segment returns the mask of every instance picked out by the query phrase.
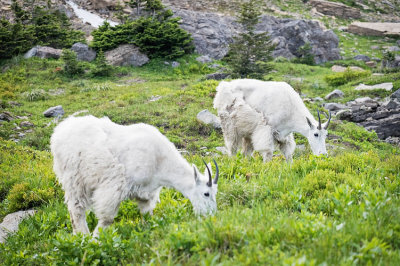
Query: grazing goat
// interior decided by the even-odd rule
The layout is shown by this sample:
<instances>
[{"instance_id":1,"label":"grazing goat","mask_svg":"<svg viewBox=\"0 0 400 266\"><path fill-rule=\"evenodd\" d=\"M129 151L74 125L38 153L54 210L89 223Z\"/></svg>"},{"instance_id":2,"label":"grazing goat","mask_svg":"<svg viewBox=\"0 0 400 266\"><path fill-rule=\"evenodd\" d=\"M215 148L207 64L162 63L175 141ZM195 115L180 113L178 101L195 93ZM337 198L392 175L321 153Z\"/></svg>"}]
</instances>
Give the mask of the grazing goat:
<instances>
[{"instance_id":1,"label":"grazing goat","mask_svg":"<svg viewBox=\"0 0 400 266\"><path fill-rule=\"evenodd\" d=\"M108 226L112 223L121 202L126 199L136 199L141 213L151 213L159 200L159 193L162 187L170 187L175 188L191 201L195 213L205 215L215 212L217 208L216 200L218 175L218 167L214 160L216 168L216 175L213 181L211 175L210 164L206 165L206 172L202 175L195 165L190 165L180 154L173 144L153 126L142 124L137 124L126 126L115 124L107 118L96 118L92 116L70 117L56 127L51 138L51 151L54 158L54 171L65 192L65 201L69 211L74 233L80 232L89 233L85 213L87 209L92 209L98 219L98 224L93 233L94 236L98 236L99 228Z\"/></svg>"},{"instance_id":2,"label":"grazing goat","mask_svg":"<svg viewBox=\"0 0 400 266\"><path fill-rule=\"evenodd\" d=\"M274 133L266 118L259 112L249 106L241 97L238 97L233 99L232 103L218 110L218 115L221 121L221 125L224 137L225 144L229 156L233 155L237 152L239 144L242 143L243 153L247 156L252 155L253 149L261 154L264 162L271 159L276 146L280 148L287 161L292 161L292 155L296 145L294 141L293 134L289 134L286 138L272 137Z\"/></svg>"},{"instance_id":3,"label":"grazing goat","mask_svg":"<svg viewBox=\"0 0 400 266\"><path fill-rule=\"evenodd\" d=\"M250 79L239 79L228 82L222 81L217 88L217 93L214 100L214 108L223 113L232 105L234 99L240 98L253 109L262 115L250 115L247 124L256 125L261 120L266 122L270 129L268 135L266 130L261 138L267 138L267 140L261 140L254 136L252 140L248 138L243 138L243 145L244 153L248 154L255 142L264 142L264 160L268 160L272 157L273 147L271 143L278 143L287 160L290 161L295 148L295 144L292 132L298 132L307 138L312 150L315 155L326 154L325 140L327 135L327 130L330 120L330 113L327 123L321 124L320 116L318 111L319 122L317 122L306 107L297 92L288 84L284 82L280 82L262 81ZM248 128L240 129L242 131L253 132L252 126ZM227 123L227 118L221 118L221 123ZM230 135L228 134L228 141L234 142L234 139L230 139ZM239 124L234 121L228 123ZM244 116L241 120L247 120ZM260 150L260 146L254 149Z\"/></svg>"}]
</instances>

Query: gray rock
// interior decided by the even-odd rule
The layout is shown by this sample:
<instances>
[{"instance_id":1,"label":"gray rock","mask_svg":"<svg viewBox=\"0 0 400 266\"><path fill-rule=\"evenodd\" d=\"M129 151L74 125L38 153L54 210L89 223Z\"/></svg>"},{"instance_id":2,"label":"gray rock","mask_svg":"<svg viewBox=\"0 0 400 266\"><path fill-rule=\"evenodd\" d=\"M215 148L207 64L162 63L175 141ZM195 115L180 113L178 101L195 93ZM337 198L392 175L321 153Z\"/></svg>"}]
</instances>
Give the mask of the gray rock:
<instances>
[{"instance_id":1,"label":"gray rock","mask_svg":"<svg viewBox=\"0 0 400 266\"><path fill-rule=\"evenodd\" d=\"M228 154L226 147L216 147L215 149L224 155Z\"/></svg>"},{"instance_id":2,"label":"gray rock","mask_svg":"<svg viewBox=\"0 0 400 266\"><path fill-rule=\"evenodd\" d=\"M29 216L33 215L36 212L33 210L28 210L26 211L20 211L13 213L9 214L5 217L0 225L0 243L5 243L6 239L9 234L17 231L20 223L21 221Z\"/></svg>"},{"instance_id":3,"label":"gray rock","mask_svg":"<svg viewBox=\"0 0 400 266\"><path fill-rule=\"evenodd\" d=\"M333 65L331 68L332 71L335 72L344 72L348 69L347 68L339 65Z\"/></svg>"},{"instance_id":4,"label":"gray rock","mask_svg":"<svg viewBox=\"0 0 400 266\"><path fill-rule=\"evenodd\" d=\"M75 43L71 48L71 50L75 52L77 55L77 59L81 61L86 61L90 62L94 60L96 57L96 51L95 51L87 45L82 43Z\"/></svg>"},{"instance_id":5,"label":"gray rock","mask_svg":"<svg viewBox=\"0 0 400 266\"><path fill-rule=\"evenodd\" d=\"M51 58L57 59L61 57L62 51L61 49L56 49L51 47L43 46L36 46L32 48L29 51L25 53L24 58L30 58L34 56L44 59Z\"/></svg>"},{"instance_id":6,"label":"gray rock","mask_svg":"<svg viewBox=\"0 0 400 266\"><path fill-rule=\"evenodd\" d=\"M389 97L393 99L398 99L396 100L400 101L400 89L397 90L393 93L391 93L393 94Z\"/></svg>"},{"instance_id":7,"label":"gray rock","mask_svg":"<svg viewBox=\"0 0 400 266\"><path fill-rule=\"evenodd\" d=\"M395 55L395 59L390 61L389 61L385 59L382 60L382 67L385 68L395 68L400 67L400 57L399 55Z\"/></svg>"},{"instance_id":8,"label":"gray rock","mask_svg":"<svg viewBox=\"0 0 400 266\"><path fill-rule=\"evenodd\" d=\"M400 47L396 46L389 46L391 47L387 47L387 51L392 52L396 52L400 51Z\"/></svg>"},{"instance_id":9,"label":"gray rock","mask_svg":"<svg viewBox=\"0 0 400 266\"><path fill-rule=\"evenodd\" d=\"M355 89L356 90L382 90L382 89L387 91L391 91L393 88L393 83L391 82L387 82L389 83L384 83L373 85L366 85L362 83L358 85Z\"/></svg>"},{"instance_id":10,"label":"gray rock","mask_svg":"<svg viewBox=\"0 0 400 266\"><path fill-rule=\"evenodd\" d=\"M22 128L25 127L34 127L34 124L29 121L22 121L19 126Z\"/></svg>"},{"instance_id":11,"label":"gray rock","mask_svg":"<svg viewBox=\"0 0 400 266\"><path fill-rule=\"evenodd\" d=\"M396 43L399 47L400 45L400 40L397 40Z\"/></svg>"},{"instance_id":12,"label":"gray rock","mask_svg":"<svg viewBox=\"0 0 400 266\"><path fill-rule=\"evenodd\" d=\"M197 57L196 60L197 61L204 64L207 63L213 62L212 61L212 59L207 55L202 55L204 56Z\"/></svg>"},{"instance_id":13,"label":"gray rock","mask_svg":"<svg viewBox=\"0 0 400 266\"><path fill-rule=\"evenodd\" d=\"M9 122L13 120L14 120L14 119L13 115L9 112L5 111L6 112L0 113L0 121L4 121Z\"/></svg>"},{"instance_id":14,"label":"gray rock","mask_svg":"<svg viewBox=\"0 0 400 266\"><path fill-rule=\"evenodd\" d=\"M114 66L141 66L145 64L149 61L149 58L144 54L140 52L138 47L128 44L124 44L126 45L121 45L114 49L109 51L105 52L105 57L109 64L113 65Z\"/></svg>"},{"instance_id":15,"label":"gray rock","mask_svg":"<svg viewBox=\"0 0 400 266\"><path fill-rule=\"evenodd\" d=\"M340 52L338 46L339 38L330 30L323 30L317 21L287 19L289 18L282 19L266 15L262 15L260 21L256 29L257 32L269 32L272 41L276 46L272 54L275 58L281 56L288 58L299 57L298 48L307 43L311 44L316 63L320 63L332 60L341 59ZM237 35L242 30L239 24L235 22L235 18L230 16L211 13L191 11L180 9L173 9L175 16L181 17L181 27L191 33L196 52L202 55L207 55L211 58L216 59L221 59L227 54L229 43L233 42L233 37Z\"/></svg>"},{"instance_id":16,"label":"gray rock","mask_svg":"<svg viewBox=\"0 0 400 266\"><path fill-rule=\"evenodd\" d=\"M377 63L374 61L369 61L365 63L366 65L373 68L376 67Z\"/></svg>"},{"instance_id":17,"label":"gray rock","mask_svg":"<svg viewBox=\"0 0 400 266\"><path fill-rule=\"evenodd\" d=\"M336 118L342 120L348 120L351 116L352 113L351 110L347 109L343 110L341 110L336 113Z\"/></svg>"},{"instance_id":18,"label":"gray rock","mask_svg":"<svg viewBox=\"0 0 400 266\"><path fill-rule=\"evenodd\" d=\"M317 11L323 14L338 17L349 19L350 18L357 19L361 17L361 13L359 9L351 7L347 5L340 3L327 1L315 0L311 0L310 3L313 7L315 7Z\"/></svg>"},{"instance_id":19,"label":"gray rock","mask_svg":"<svg viewBox=\"0 0 400 266\"><path fill-rule=\"evenodd\" d=\"M51 107L44 112L43 113L44 116L47 117L57 117L62 116L64 115L64 111L61 105L59 105L57 106Z\"/></svg>"},{"instance_id":20,"label":"gray rock","mask_svg":"<svg viewBox=\"0 0 400 266\"><path fill-rule=\"evenodd\" d=\"M380 46L378 45L374 45L370 47L372 50L379 50L380 48Z\"/></svg>"},{"instance_id":21,"label":"gray rock","mask_svg":"<svg viewBox=\"0 0 400 266\"><path fill-rule=\"evenodd\" d=\"M324 109L325 108L330 111L334 111L333 112L349 108L347 106L339 103L325 103L324 105Z\"/></svg>"},{"instance_id":22,"label":"gray rock","mask_svg":"<svg viewBox=\"0 0 400 266\"><path fill-rule=\"evenodd\" d=\"M210 124L215 128L221 128L221 124L220 119L209 111L209 110L206 109L201 111L197 114L197 119L202 122L206 124Z\"/></svg>"},{"instance_id":23,"label":"gray rock","mask_svg":"<svg viewBox=\"0 0 400 266\"><path fill-rule=\"evenodd\" d=\"M375 131L380 139L384 140L390 137L400 137L400 102L392 98L389 101L382 103L368 97L361 98L358 98L353 101L346 103L352 110L336 114L338 119L355 122L369 130Z\"/></svg>"},{"instance_id":24,"label":"gray rock","mask_svg":"<svg viewBox=\"0 0 400 266\"><path fill-rule=\"evenodd\" d=\"M218 73L214 73L206 75L206 79L209 80L222 80L228 77L229 75L228 73L224 73L216 72Z\"/></svg>"},{"instance_id":25,"label":"gray rock","mask_svg":"<svg viewBox=\"0 0 400 266\"><path fill-rule=\"evenodd\" d=\"M353 101L357 104L375 104L379 103L377 101L372 99L369 97L359 97L361 98L357 98Z\"/></svg>"},{"instance_id":26,"label":"gray rock","mask_svg":"<svg viewBox=\"0 0 400 266\"><path fill-rule=\"evenodd\" d=\"M173 61L171 64L172 67L175 68L181 65L180 64L179 62Z\"/></svg>"},{"instance_id":27,"label":"gray rock","mask_svg":"<svg viewBox=\"0 0 400 266\"><path fill-rule=\"evenodd\" d=\"M320 102L324 101L323 98L319 97L315 97L314 99L313 97L313 101L320 101Z\"/></svg>"},{"instance_id":28,"label":"gray rock","mask_svg":"<svg viewBox=\"0 0 400 266\"><path fill-rule=\"evenodd\" d=\"M355 60L362 61L366 62L371 61L370 57L369 57L365 55L359 54L361 55L356 55L354 58Z\"/></svg>"},{"instance_id":29,"label":"gray rock","mask_svg":"<svg viewBox=\"0 0 400 266\"><path fill-rule=\"evenodd\" d=\"M386 109L390 110L395 109L400 109L400 103L396 100L390 99L392 100L390 100L386 103L383 105Z\"/></svg>"},{"instance_id":30,"label":"gray rock","mask_svg":"<svg viewBox=\"0 0 400 266\"><path fill-rule=\"evenodd\" d=\"M324 97L326 98L324 99L329 100L335 98L341 98L345 95L344 94L341 90L337 89L336 89L330 93Z\"/></svg>"}]
</instances>

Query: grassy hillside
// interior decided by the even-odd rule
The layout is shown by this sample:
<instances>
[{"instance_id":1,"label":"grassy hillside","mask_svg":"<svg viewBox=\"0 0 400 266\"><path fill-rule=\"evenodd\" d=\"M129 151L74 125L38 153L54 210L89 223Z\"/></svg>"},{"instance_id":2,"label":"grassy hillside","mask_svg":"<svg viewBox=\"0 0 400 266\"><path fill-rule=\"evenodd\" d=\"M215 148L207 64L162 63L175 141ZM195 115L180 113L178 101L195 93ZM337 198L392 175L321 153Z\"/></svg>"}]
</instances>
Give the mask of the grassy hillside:
<instances>
[{"instance_id":1,"label":"grassy hillside","mask_svg":"<svg viewBox=\"0 0 400 266\"><path fill-rule=\"evenodd\" d=\"M177 69L156 60L141 68L117 68L112 78L91 78L87 75L73 78L65 77L60 70L63 66L62 61L18 58L2 62L0 78L1 112L9 111L15 119L0 125L0 218L16 210L34 208L39 211L20 225L20 230L0 246L0 264L8 265L25 264L33 265L52 264L88 265L143 264L187 264L191 265L274 264L310 265L321 264L373 264L396 265L400 264L400 148L379 141L374 132L369 132L351 123L332 120L327 143L330 156L325 158L312 155L303 137L296 136L296 144L305 144L305 149L297 149L293 163L289 166L278 152L269 163L263 163L261 157L245 158L240 154L232 158L220 154L215 148L223 145L222 132L197 122L195 114L204 109L212 110L212 102L218 82L204 80L205 74L214 71L207 66L196 62L193 57L183 57ZM220 166L221 175L217 199L219 211L214 217L198 218L194 216L190 202L175 190L162 189L161 199L152 216L141 217L135 202L128 201L123 203L113 225L100 234L100 239L94 242L89 236L73 235L67 209L63 202L63 193L52 171L52 160L49 150L49 138L54 127L52 120L43 116L42 112L54 105L62 105L66 113L64 117L82 110L99 117L107 116L116 123L127 124L143 122L155 125L182 151L187 160L203 169L201 159L209 161L214 157ZM326 76L331 75L330 64L323 66L308 66L284 61L272 63L274 70L266 79L287 81L297 90L308 97L324 96L335 88L326 83ZM390 92L366 93L352 90L358 83L394 82L395 89L400 88L400 74L396 72L377 77L371 75L372 69L354 61L340 61L343 66L358 64L370 72L338 87L345 93L344 102L363 96L386 97ZM97 222L93 214L89 214L89 226L92 231ZM315 115L318 103L307 102L308 107ZM34 124L33 128L16 127L27 120ZM17 136L21 133L26 134L22 139ZM18 144L10 140L18 138Z\"/></svg>"}]
</instances>

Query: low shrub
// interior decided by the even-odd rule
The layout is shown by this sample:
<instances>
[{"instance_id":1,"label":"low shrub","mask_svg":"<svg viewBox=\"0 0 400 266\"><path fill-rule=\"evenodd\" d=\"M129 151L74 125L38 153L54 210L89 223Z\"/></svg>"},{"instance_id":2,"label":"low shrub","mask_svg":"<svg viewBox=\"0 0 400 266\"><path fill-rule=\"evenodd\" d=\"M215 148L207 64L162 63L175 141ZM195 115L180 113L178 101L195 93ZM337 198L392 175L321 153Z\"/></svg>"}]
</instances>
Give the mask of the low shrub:
<instances>
[{"instance_id":1,"label":"low shrub","mask_svg":"<svg viewBox=\"0 0 400 266\"><path fill-rule=\"evenodd\" d=\"M157 15L149 17L140 17L139 19L127 21L126 23L114 26L114 27L107 23L105 23L96 30L92 32L93 39L91 46L98 51L102 50L105 51L115 48L121 44L133 44L139 47L141 51L146 54L151 58L163 57L161 58L173 59L191 53L194 49L191 38L189 33L179 27L179 18L172 18L173 13L169 10L157 13Z\"/></svg>"},{"instance_id":2,"label":"low shrub","mask_svg":"<svg viewBox=\"0 0 400 266\"><path fill-rule=\"evenodd\" d=\"M346 71L333 74L325 76L325 80L329 85L334 86L338 86L346 84L351 81L352 81L367 77L371 75L371 71L358 71L352 70L348 68Z\"/></svg>"}]
</instances>

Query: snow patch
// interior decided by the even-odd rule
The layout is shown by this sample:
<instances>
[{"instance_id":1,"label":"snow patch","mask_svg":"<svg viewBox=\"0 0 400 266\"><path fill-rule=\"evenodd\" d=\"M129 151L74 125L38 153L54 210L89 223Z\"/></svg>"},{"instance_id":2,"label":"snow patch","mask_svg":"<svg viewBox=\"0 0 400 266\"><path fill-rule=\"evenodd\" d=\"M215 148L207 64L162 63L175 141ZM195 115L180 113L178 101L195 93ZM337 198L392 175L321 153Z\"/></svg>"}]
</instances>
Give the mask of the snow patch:
<instances>
[{"instance_id":1,"label":"snow patch","mask_svg":"<svg viewBox=\"0 0 400 266\"><path fill-rule=\"evenodd\" d=\"M74 12L84 23L88 23L94 27L97 28L103 24L106 20L112 27L119 24L116 22L104 19L99 16L81 8L75 3L74 2L69 0L68 2L67 0L67 4L69 4L74 11Z\"/></svg>"}]
</instances>

